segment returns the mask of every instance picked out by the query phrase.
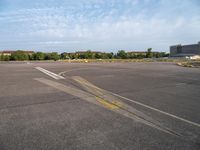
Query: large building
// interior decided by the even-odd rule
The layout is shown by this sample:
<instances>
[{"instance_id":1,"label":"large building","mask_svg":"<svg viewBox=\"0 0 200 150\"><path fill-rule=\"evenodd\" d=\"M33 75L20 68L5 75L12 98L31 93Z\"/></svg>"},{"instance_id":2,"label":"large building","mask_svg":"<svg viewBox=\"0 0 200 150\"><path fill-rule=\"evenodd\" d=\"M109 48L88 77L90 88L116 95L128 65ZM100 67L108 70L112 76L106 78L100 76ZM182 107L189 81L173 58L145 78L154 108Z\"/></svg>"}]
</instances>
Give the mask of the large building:
<instances>
[{"instance_id":1,"label":"large building","mask_svg":"<svg viewBox=\"0 0 200 150\"><path fill-rule=\"evenodd\" d=\"M16 51L4 50L6 51L0 51L0 55L8 56L12 56L10 55Z\"/></svg>"},{"instance_id":2,"label":"large building","mask_svg":"<svg viewBox=\"0 0 200 150\"><path fill-rule=\"evenodd\" d=\"M200 55L200 41L198 44L184 45L179 45L171 46L170 49L170 56L173 57L188 57L198 55Z\"/></svg>"},{"instance_id":3,"label":"large building","mask_svg":"<svg viewBox=\"0 0 200 150\"><path fill-rule=\"evenodd\" d=\"M0 55L7 56L11 56L11 54L16 53L14 52L18 52L16 51L4 50L5 51L0 51ZM20 51L23 52L24 54L31 55L35 52L31 51Z\"/></svg>"}]
</instances>

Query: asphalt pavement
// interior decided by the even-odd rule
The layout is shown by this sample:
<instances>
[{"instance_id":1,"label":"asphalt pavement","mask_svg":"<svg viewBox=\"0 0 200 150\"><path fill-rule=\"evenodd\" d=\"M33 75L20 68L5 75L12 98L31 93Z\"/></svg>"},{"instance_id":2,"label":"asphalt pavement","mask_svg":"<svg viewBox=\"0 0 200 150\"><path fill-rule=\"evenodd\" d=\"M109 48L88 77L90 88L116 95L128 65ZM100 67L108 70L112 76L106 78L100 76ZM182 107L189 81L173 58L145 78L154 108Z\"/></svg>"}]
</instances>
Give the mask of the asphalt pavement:
<instances>
[{"instance_id":1,"label":"asphalt pavement","mask_svg":"<svg viewBox=\"0 0 200 150\"><path fill-rule=\"evenodd\" d=\"M53 150L57 149L76 150L103 150L131 150L135 149L142 150L146 149L151 150L159 149L166 150L200 150L200 68L187 68L178 66L172 63L159 62L143 63L76 63L54 62L0 62L0 150Z\"/></svg>"}]
</instances>

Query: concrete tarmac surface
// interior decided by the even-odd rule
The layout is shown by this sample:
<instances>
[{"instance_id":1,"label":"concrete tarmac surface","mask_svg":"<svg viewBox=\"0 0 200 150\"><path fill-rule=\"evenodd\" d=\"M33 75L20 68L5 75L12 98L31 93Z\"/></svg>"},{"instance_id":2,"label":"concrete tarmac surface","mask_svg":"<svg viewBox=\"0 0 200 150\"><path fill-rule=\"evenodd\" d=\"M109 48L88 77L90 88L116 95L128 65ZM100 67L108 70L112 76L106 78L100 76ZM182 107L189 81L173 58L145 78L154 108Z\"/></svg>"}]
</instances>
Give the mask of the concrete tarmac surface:
<instances>
[{"instance_id":1,"label":"concrete tarmac surface","mask_svg":"<svg viewBox=\"0 0 200 150\"><path fill-rule=\"evenodd\" d=\"M0 62L0 150L91 150L161 150L200 150L200 68L186 68L178 66L172 63L157 62L145 63L76 63L54 62Z\"/></svg>"}]
</instances>

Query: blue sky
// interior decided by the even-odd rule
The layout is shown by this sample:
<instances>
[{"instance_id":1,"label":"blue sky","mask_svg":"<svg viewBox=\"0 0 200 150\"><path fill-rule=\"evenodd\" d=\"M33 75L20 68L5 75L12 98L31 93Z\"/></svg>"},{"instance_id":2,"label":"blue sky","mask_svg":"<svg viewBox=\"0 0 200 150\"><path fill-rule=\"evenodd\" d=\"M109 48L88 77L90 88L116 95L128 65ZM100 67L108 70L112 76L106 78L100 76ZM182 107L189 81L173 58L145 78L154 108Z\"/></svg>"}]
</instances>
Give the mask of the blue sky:
<instances>
[{"instance_id":1,"label":"blue sky","mask_svg":"<svg viewBox=\"0 0 200 150\"><path fill-rule=\"evenodd\" d=\"M200 0L72 0L0 0L0 50L9 49L9 50L22 49L48 51L56 51L60 52L64 51L85 50L89 49L103 51L116 51L120 49L131 50L145 50L151 46L154 50L164 51L168 51L170 45L182 43L183 44L197 43L200 39Z\"/></svg>"}]
</instances>

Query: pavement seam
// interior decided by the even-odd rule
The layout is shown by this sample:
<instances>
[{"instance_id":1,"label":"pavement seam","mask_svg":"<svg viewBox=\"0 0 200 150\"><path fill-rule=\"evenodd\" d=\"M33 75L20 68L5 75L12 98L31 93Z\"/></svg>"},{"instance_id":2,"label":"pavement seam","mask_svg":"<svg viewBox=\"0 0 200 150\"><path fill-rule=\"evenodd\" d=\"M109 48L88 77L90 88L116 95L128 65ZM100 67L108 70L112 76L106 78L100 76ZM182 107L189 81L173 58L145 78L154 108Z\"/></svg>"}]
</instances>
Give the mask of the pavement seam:
<instances>
[{"instance_id":1,"label":"pavement seam","mask_svg":"<svg viewBox=\"0 0 200 150\"><path fill-rule=\"evenodd\" d=\"M54 103L55 103L59 102L57 103L62 102L66 102L70 100L68 99L69 100L58 100L46 102L41 102L28 104L22 105L17 105L4 107L0 108L0 112L2 110L11 109L20 108L32 106L37 105L49 104ZM71 98L73 99L69 99L71 100L79 100L79 98Z\"/></svg>"}]
</instances>

